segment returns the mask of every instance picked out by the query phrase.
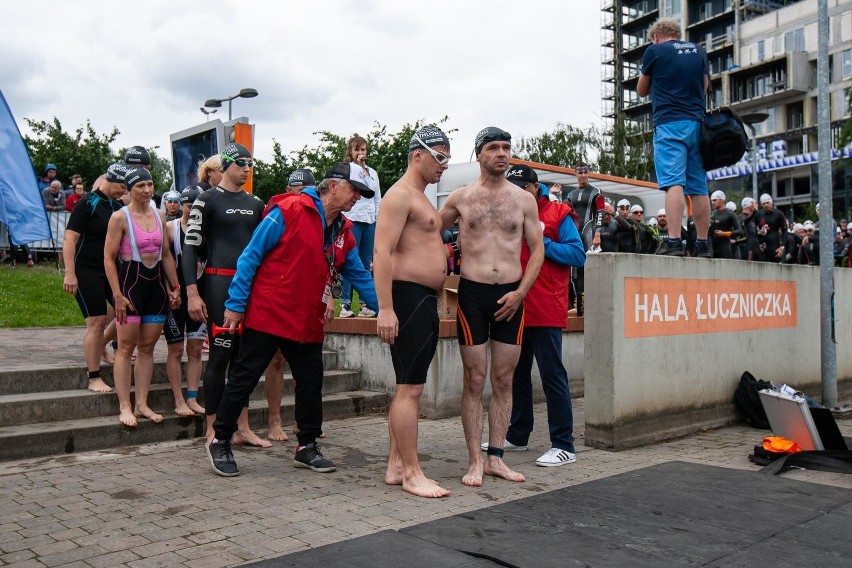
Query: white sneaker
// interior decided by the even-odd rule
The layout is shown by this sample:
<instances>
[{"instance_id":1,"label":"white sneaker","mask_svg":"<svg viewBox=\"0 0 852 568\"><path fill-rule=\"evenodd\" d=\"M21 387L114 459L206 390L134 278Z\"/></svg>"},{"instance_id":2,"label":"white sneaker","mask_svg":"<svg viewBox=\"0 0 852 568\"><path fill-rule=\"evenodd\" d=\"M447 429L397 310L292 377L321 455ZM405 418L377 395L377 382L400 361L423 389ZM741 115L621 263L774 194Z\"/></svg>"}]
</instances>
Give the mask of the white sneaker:
<instances>
[{"instance_id":1,"label":"white sneaker","mask_svg":"<svg viewBox=\"0 0 852 568\"><path fill-rule=\"evenodd\" d=\"M512 444L508 441L504 441L503 448L504 451L526 451L528 448L528 446L519 446ZM489 442L481 443L481 451L487 451L489 446Z\"/></svg>"},{"instance_id":2,"label":"white sneaker","mask_svg":"<svg viewBox=\"0 0 852 568\"><path fill-rule=\"evenodd\" d=\"M354 314L349 307L349 306L342 304L341 307L340 312L338 317L343 318L350 318L354 316Z\"/></svg>"},{"instance_id":3,"label":"white sneaker","mask_svg":"<svg viewBox=\"0 0 852 568\"><path fill-rule=\"evenodd\" d=\"M536 465L546 467L559 466L576 462L576 454L557 448L552 448L536 460Z\"/></svg>"},{"instance_id":4,"label":"white sneaker","mask_svg":"<svg viewBox=\"0 0 852 568\"><path fill-rule=\"evenodd\" d=\"M377 316L376 312L370 309L365 306L361 306L357 317L359 317L372 318Z\"/></svg>"}]
</instances>

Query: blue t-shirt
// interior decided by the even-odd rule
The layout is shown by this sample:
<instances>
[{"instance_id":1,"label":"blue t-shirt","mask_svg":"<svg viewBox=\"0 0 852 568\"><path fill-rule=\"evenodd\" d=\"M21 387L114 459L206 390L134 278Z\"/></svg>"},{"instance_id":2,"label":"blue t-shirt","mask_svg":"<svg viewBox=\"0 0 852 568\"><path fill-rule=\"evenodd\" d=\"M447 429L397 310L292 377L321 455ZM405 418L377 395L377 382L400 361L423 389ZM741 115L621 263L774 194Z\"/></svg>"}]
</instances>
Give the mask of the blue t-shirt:
<instances>
[{"instance_id":1,"label":"blue t-shirt","mask_svg":"<svg viewBox=\"0 0 852 568\"><path fill-rule=\"evenodd\" d=\"M651 77L650 92L651 96L654 126L681 120L702 121L705 111L704 77L707 73L707 63L705 51L695 43L679 40L668 41L649 45L644 52L641 74Z\"/></svg>"}]
</instances>

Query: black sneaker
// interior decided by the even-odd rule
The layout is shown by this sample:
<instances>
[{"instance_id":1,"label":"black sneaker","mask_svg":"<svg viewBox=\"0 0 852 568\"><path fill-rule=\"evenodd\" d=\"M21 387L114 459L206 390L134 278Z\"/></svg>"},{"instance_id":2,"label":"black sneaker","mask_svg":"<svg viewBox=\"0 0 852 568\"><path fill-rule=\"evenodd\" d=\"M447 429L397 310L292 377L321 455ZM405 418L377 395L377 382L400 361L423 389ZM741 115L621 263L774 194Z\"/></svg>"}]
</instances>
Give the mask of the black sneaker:
<instances>
[{"instance_id":1,"label":"black sneaker","mask_svg":"<svg viewBox=\"0 0 852 568\"><path fill-rule=\"evenodd\" d=\"M303 468L308 468L316 472L326 473L335 471L336 467L332 461L324 457L316 443L310 443L298 450L294 458L293 463L296 467Z\"/></svg>"},{"instance_id":2,"label":"black sneaker","mask_svg":"<svg viewBox=\"0 0 852 568\"><path fill-rule=\"evenodd\" d=\"M711 253L707 242L701 243L696 242L694 251L696 256L700 258L712 258L712 253Z\"/></svg>"},{"instance_id":3,"label":"black sneaker","mask_svg":"<svg viewBox=\"0 0 852 568\"><path fill-rule=\"evenodd\" d=\"M221 476L230 477L239 475L239 471L232 452L230 439L229 440L215 441L208 445L206 449L211 464L217 474Z\"/></svg>"},{"instance_id":4,"label":"black sneaker","mask_svg":"<svg viewBox=\"0 0 852 568\"><path fill-rule=\"evenodd\" d=\"M681 257L685 256L684 255L684 251L682 241L678 241L674 244L669 243L668 239L664 239L661 244L656 253L658 255Z\"/></svg>"}]
</instances>

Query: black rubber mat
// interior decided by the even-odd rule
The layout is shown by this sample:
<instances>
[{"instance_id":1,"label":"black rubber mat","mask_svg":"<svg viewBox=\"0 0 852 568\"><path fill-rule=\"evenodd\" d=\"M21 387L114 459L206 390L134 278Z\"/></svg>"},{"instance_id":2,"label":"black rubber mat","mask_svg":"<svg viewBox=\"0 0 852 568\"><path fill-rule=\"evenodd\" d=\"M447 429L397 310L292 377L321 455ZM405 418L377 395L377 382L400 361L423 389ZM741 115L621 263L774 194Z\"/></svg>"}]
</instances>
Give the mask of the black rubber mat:
<instances>
[{"instance_id":1,"label":"black rubber mat","mask_svg":"<svg viewBox=\"0 0 852 568\"><path fill-rule=\"evenodd\" d=\"M671 462L395 531L388 531L257 563L250 566L369 566L379 568L412 568L418 566L598 567L705 566L852 566L852 491L744 471L679 462Z\"/></svg>"}]
</instances>

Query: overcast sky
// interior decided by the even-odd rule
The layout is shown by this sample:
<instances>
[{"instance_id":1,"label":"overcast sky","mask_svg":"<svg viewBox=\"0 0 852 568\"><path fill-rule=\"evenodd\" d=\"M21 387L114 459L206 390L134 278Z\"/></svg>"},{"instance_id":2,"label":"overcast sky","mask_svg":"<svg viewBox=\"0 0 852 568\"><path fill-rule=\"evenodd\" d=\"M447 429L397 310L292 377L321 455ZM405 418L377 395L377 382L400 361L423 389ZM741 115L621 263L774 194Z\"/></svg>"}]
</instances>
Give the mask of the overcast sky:
<instances>
[{"instance_id":1,"label":"overcast sky","mask_svg":"<svg viewBox=\"0 0 852 568\"><path fill-rule=\"evenodd\" d=\"M233 116L248 116L255 125L256 156L269 159L274 137L286 151L317 143L316 131L329 130L345 137L355 132L366 134L376 120L395 133L403 124L449 116L446 127L459 129L452 135L454 162L468 161L477 131L492 124L510 131L515 137L537 135L562 122L581 127L600 124L600 13L598 0L431 0L416 2L401 0L295 0L232 2L223 0L122 2L90 0L66 2L31 0L4 4L3 32L0 36L0 86L23 132L27 132L23 117L46 120L58 117L67 132L90 120L99 134L116 126L121 132L116 146L160 146L160 153L169 156L169 134L205 122L199 109L206 99L230 96L246 86L259 90L258 98L234 100ZM227 105L212 117L227 119Z\"/></svg>"}]
</instances>

